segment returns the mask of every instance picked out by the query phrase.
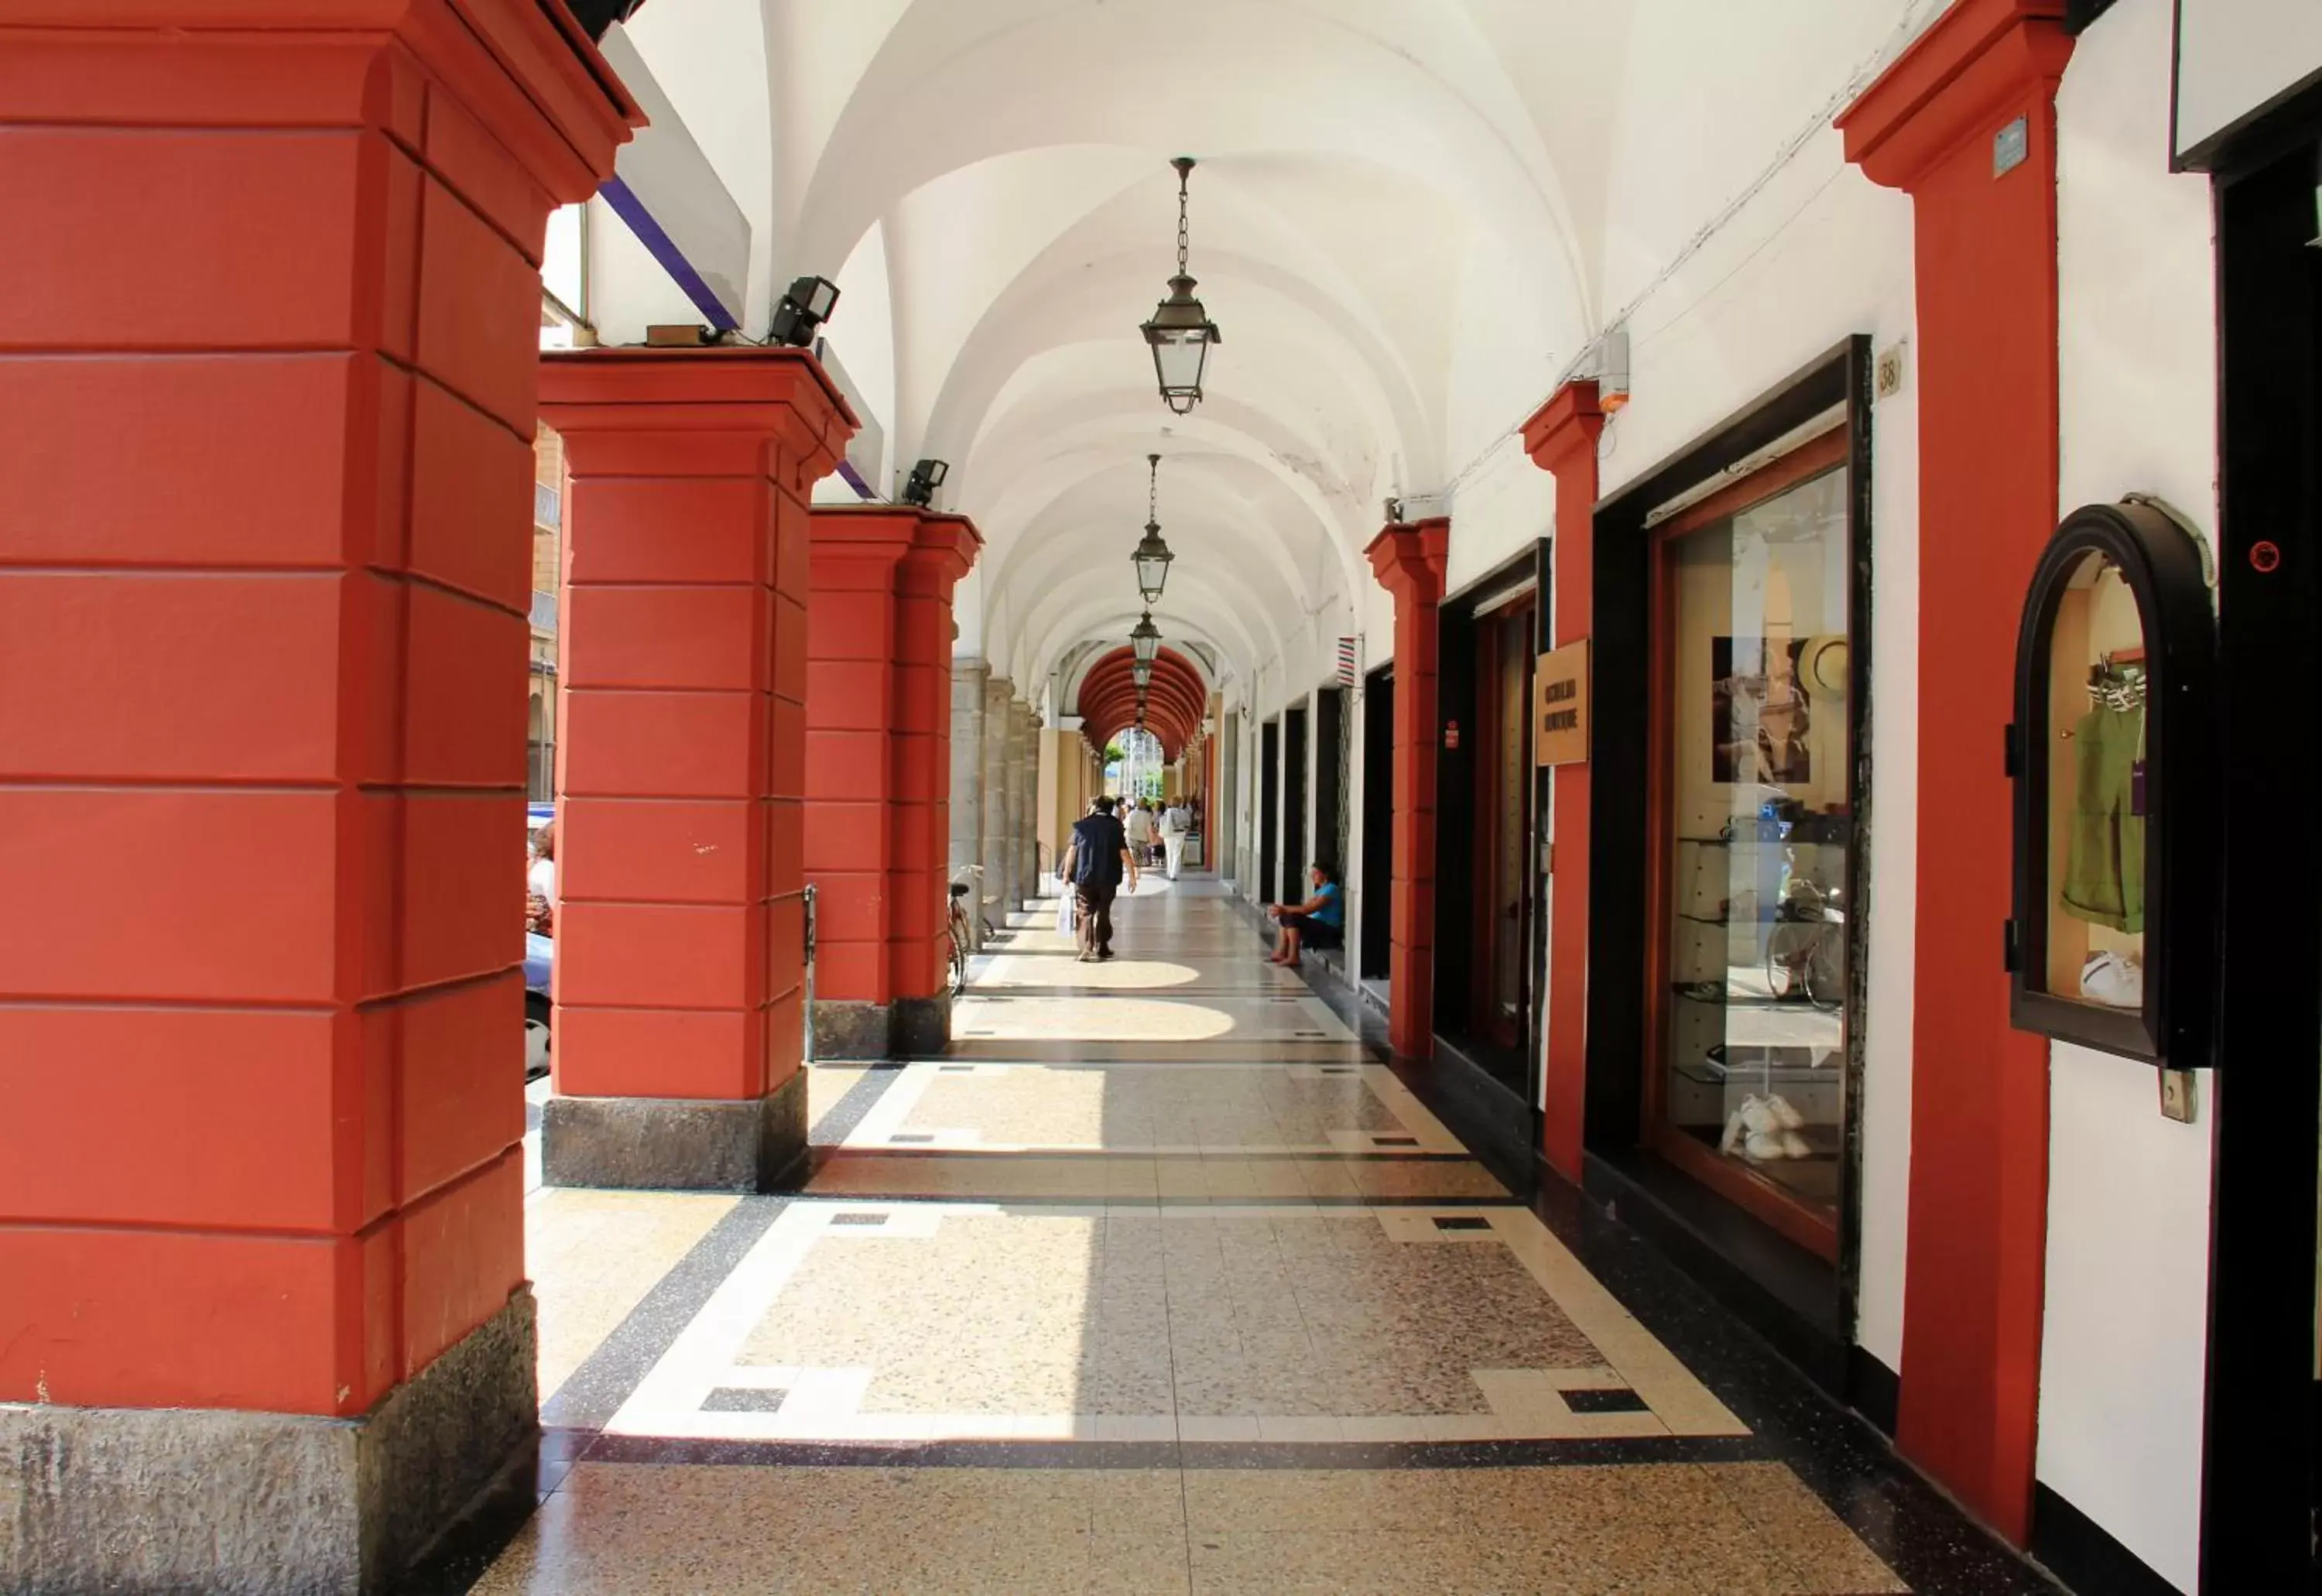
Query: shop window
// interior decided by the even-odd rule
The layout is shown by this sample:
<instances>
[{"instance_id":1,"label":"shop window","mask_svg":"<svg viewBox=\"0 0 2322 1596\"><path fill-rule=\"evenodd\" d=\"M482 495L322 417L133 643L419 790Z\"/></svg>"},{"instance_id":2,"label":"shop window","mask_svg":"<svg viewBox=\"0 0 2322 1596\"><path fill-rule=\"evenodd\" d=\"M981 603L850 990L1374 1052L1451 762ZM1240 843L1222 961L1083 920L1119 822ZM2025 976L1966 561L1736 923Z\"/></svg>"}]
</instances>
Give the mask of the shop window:
<instances>
[{"instance_id":1,"label":"shop window","mask_svg":"<svg viewBox=\"0 0 2322 1596\"><path fill-rule=\"evenodd\" d=\"M2016 716L2007 744L2017 798L2016 911L2007 944L2016 1025L2146 1062L2193 1068L2207 1061L2216 827L2207 820L2219 773L2213 766L2214 632L2199 543L2155 504L2132 501L2077 511L2060 526L2030 585L2019 644Z\"/></svg>"},{"instance_id":2,"label":"shop window","mask_svg":"<svg viewBox=\"0 0 2322 1596\"><path fill-rule=\"evenodd\" d=\"M1849 931L1854 836L1852 542L1843 428L1806 443L1756 475L1670 518L1657 534L1658 632L1652 698L1655 845L1660 876L1653 1067L1648 1080L1647 1138L1663 1156L1824 1255L1835 1257L1844 1167L1851 980Z\"/></svg>"}]
</instances>

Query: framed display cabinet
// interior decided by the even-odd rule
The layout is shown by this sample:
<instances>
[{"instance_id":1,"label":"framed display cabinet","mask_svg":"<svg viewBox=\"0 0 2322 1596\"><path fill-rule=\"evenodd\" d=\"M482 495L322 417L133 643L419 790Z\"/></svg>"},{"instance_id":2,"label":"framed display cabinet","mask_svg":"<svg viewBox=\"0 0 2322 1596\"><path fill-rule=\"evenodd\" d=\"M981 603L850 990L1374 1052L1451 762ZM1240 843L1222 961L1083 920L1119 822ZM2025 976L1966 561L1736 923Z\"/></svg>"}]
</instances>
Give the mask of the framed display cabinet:
<instances>
[{"instance_id":1,"label":"framed display cabinet","mask_svg":"<svg viewBox=\"0 0 2322 1596\"><path fill-rule=\"evenodd\" d=\"M2015 1026L2173 1070L2210 1063L2219 837L2216 625L2204 549L2198 538L2156 501L2131 498L2076 510L2060 524L2031 581L2018 636L2015 722L2007 732L2007 760L2016 787L2014 910L2006 938Z\"/></svg>"}]
</instances>

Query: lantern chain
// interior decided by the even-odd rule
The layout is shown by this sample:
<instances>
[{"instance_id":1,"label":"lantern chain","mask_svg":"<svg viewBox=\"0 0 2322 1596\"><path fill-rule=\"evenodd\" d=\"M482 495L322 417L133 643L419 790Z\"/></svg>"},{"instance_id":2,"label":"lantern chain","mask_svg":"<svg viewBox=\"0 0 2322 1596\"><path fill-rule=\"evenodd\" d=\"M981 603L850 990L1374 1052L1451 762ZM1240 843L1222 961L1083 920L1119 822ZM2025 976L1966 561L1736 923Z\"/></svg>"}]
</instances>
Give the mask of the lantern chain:
<instances>
[{"instance_id":1,"label":"lantern chain","mask_svg":"<svg viewBox=\"0 0 2322 1596\"><path fill-rule=\"evenodd\" d=\"M1160 457L1157 453L1148 454L1149 470L1148 497L1148 527L1157 529L1157 464Z\"/></svg>"},{"instance_id":2,"label":"lantern chain","mask_svg":"<svg viewBox=\"0 0 2322 1596\"><path fill-rule=\"evenodd\" d=\"M1178 277L1188 276L1189 242L1187 187L1191 170L1194 164L1193 159L1180 157L1174 162L1180 174L1180 215L1177 237L1177 251Z\"/></svg>"}]
</instances>

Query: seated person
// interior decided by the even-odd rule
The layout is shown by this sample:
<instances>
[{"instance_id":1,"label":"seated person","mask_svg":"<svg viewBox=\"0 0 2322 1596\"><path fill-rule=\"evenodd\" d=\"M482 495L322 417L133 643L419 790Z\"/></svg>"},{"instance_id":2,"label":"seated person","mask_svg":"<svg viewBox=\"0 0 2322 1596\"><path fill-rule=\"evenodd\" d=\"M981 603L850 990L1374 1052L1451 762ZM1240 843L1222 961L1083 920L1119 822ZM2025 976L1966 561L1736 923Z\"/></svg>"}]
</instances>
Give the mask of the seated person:
<instances>
[{"instance_id":1,"label":"seated person","mask_svg":"<svg viewBox=\"0 0 2322 1596\"><path fill-rule=\"evenodd\" d=\"M1294 968L1298 967L1302 943L1321 949L1335 949L1342 944L1344 913L1342 891L1330 869L1318 862L1309 866L1310 880L1314 889L1313 896L1295 906L1268 906L1267 913L1280 926L1277 947L1267 962Z\"/></svg>"}]
</instances>

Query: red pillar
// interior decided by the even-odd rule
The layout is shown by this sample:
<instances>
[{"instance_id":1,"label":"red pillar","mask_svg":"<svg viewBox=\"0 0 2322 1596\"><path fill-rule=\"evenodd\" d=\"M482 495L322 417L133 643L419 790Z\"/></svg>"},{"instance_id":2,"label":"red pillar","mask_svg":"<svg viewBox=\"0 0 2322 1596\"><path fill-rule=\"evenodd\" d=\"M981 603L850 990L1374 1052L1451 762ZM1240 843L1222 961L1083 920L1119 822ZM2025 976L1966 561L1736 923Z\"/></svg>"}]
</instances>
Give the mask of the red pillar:
<instances>
[{"instance_id":1,"label":"red pillar","mask_svg":"<svg viewBox=\"0 0 2322 1596\"><path fill-rule=\"evenodd\" d=\"M896 684L891 764L895 773L895 839L891 853L890 980L896 1005L892 1040L899 1054L939 1053L950 1041L949 939L946 926L951 779L951 659L955 636L954 592L982 549L982 537L965 517L925 514L897 573Z\"/></svg>"},{"instance_id":2,"label":"red pillar","mask_svg":"<svg viewBox=\"0 0 2322 1596\"><path fill-rule=\"evenodd\" d=\"M1432 1056L1438 725L1439 606L1443 592L1449 522L1436 518L1385 527L1367 551L1377 578L1395 600L1394 705L1389 1038L1394 1054L1415 1059Z\"/></svg>"},{"instance_id":3,"label":"red pillar","mask_svg":"<svg viewBox=\"0 0 2322 1596\"><path fill-rule=\"evenodd\" d=\"M938 1052L949 1041L949 1003L945 974L950 770L950 669L953 589L982 543L966 519L908 506L834 505L813 510L813 597L809 632L806 871L818 888L817 1056L882 1058Z\"/></svg>"},{"instance_id":4,"label":"red pillar","mask_svg":"<svg viewBox=\"0 0 2322 1596\"><path fill-rule=\"evenodd\" d=\"M1897 1447L2015 1540L2028 1536L2037 1409L2047 1160L2046 1043L2011 1028L1997 939L2009 907L2010 795L1998 756L1961 758L1961 750L1992 750L2011 715L2013 661L2020 597L2058 514L2054 90L2071 50L2060 0L1960 0L1838 120L1849 156L1873 179L1915 197L1920 481L1920 672L1943 689L1922 698L1910 1222ZM2019 116L2028 138L2022 163L1997 170L1995 137Z\"/></svg>"},{"instance_id":5,"label":"red pillar","mask_svg":"<svg viewBox=\"0 0 2322 1596\"><path fill-rule=\"evenodd\" d=\"M541 356L543 415L562 436L571 479L560 741L556 1089L543 1126L544 1174L555 1184L761 1190L804 1150L802 816L810 485L835 464L855 420L811 356L797 350L733 347L681 351L603 348Z\"/></svg>"},{"instance_id":6,"label":"red pillar","mask_svg":"<svg viewBox=\"0 0 2322 1596\"><path fill-rule=\"evenodd\" d=\"M1553 772L1551 909L1545 1048L1543 1151L1553 1167L1576 1183L1581 1179L1585 1126L1586 985L1589 931L1590 766L1586 762L1559 766ZM1604 422L1595 381L1567 382L1525 425L1523 441L1533 461L1556 478L1556 503L1553 546L1553 634L1557 646L1588 638L1593 629L1593 510L1598 493L1596 442Z\"/></svg>"},{"instance_id":7,"label":"red pillar","mask_svg":"<svg viewBox=\"0 0 2322 1596\"><path fill-rule=\"evenodd\" d=\"M912 509L868 506L859 510L820 507L811 516L813 551L808 650L805 869L817 889L818 953L814 1033L817 1057L882 1058L889 1055L891 1019L890 876L896 844L892 810L899 771L890 745L896 713L895 574L917 529Z\"/></svg>"},{"instance_id":8,"label":"red pillar","mask_svg":"<svg viewBox=\"0 0 2322 1596\"><path fill-rule=\"evenodd\" d=\"M586 40L529 0L404 0L144 5L12 0L0 16L0 1461L12 1518L41 1531L12 1546L25 1589L256 1589L291 1567L317 1588L371 1588L530 1444L536 1428L532 1309L522 1261L519 938L532 436L540 247L550 206L592 192L635 113Z\"/></svg>"}]
</instances>

